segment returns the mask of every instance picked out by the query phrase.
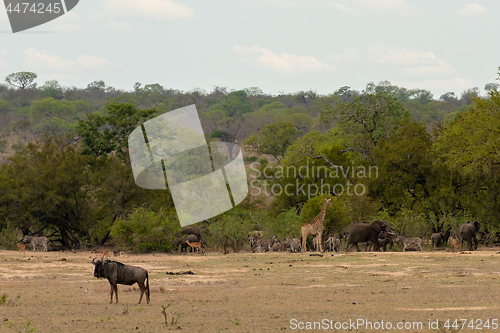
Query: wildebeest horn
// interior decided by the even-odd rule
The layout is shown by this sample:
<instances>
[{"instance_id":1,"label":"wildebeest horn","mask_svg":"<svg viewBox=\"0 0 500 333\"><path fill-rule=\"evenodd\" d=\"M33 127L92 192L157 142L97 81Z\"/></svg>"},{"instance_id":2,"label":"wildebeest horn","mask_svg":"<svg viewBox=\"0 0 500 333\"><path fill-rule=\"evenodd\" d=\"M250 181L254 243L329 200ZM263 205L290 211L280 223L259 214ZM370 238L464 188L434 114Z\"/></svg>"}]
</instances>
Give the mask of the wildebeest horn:
<instances>
[{"instance_id":1,"label":"wildebeest horn","mask_svg":"<svg viewBox=\"0 0 500 333\"><path fill-rule=\"evenodd\" d=\"M92 261L93 264L95 264L95 259L98 257L95 257Z\"/></svg>"}]
</instances>

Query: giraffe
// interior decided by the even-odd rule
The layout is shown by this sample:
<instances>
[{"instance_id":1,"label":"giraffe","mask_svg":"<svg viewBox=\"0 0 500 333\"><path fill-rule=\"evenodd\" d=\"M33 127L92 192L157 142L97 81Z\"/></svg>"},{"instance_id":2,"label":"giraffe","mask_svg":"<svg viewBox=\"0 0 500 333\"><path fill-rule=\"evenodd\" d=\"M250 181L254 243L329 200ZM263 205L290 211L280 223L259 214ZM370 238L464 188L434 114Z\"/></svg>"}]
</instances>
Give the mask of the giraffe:
<instances>
[{"instance_id":1,"label":"giraffe","mask_svg":"<svg viewBox=\"0 0 500 333\"><path fill-rule=\"evenodd\" d=\"M308 234L316 235L318 247L320 252L322 252L321 241L323 229L323 224L325 217L327 205L332 205L330 198L327 198L324 203L319 215L310 222L305 223L301 228L302 240L302 252L306 251L306 243Z\"/></svg>"}]
</instances>

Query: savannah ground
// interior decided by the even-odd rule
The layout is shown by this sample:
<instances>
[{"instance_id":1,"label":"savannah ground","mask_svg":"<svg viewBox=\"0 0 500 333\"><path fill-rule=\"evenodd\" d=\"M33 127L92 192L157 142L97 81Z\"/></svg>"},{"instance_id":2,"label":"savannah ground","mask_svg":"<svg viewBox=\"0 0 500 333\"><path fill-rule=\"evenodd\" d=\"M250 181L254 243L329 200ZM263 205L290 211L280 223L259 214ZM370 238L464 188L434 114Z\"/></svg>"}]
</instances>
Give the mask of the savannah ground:
<instances>
[{"instance_id":1,"label":"savannah ground","mask_svg":"<svg viewBox=\"0 0 500 333\"><path fill-rule=\"evenodd\" d=\"M183 332L240 332L293 331L290 322L293 318L300 322L320 322L324 319L335 322L363 319L373 322L392 322L394 332L457 332L449 329L431 330L428 326L429 322L463 319L474 320L500 319L500 306L498 299L500 292L500 253L496 247L465 253L441 251L366 253L323 253L323 257L313 256L309 253L293 254L284 252L255 254L244 252L225 255L212 253L201 255L146 254L142 255L128 255L112 258L124 263L144 267L149 273L152 304L146 305L145 298L138 306L139 291L137 286L118 286L119 304L109 304L109 284L106 280L94 278L91 260L97 255L90 252L69 253L32 251L27 248L26 254L14 251L0 251L0 296L5 295L0 301L0 332L7 332L74 332L161 332L178 329ZM396 323L403 322L422 322L423 329L395 329ZM500 331L483 327L482 331L466 327L461 332L479 331L490 332ZM166 272L181 272L192 271L195 275L167 275ZM361 327L350 332L385 331ZM166 307L167 325L162 306ZM345 328L332 331L349 332Z\"/></svg>"}]
</instances>

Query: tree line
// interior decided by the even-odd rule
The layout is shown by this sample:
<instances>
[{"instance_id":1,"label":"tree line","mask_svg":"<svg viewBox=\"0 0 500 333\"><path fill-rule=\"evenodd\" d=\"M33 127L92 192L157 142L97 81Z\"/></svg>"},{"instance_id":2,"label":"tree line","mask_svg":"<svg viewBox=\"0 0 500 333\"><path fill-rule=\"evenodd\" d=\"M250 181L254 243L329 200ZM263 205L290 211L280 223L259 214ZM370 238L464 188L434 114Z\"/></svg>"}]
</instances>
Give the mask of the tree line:
<instances>
[{"instance_id":1,"label":"tree line","mask_svg":"<svg viewBox=\"0 0 500 333\"><path fill-rule=\"evenodd\" d=\"M104 243L111 239L117 244L139 251L170 251L179 227L170 191L143 190L135 185L128 155L127 136L133 129L159 114L192 104L197 107L207 139L240 144L245 148L248 172L255 175L252 190L261 189L259 195L250 195L238 208L214 218L202 225L213 246L239 248L247 230L262 230L282 237L299 235L301 224L313 218L319 212L324 196L334 197L325 222L326 233L342 233L351 222L382 218L389 219L399 231L417 235L456 227L465 219L481 219L484 236L493 242L499 225L500 197L498 181L500 126L500 98L497 83L488 84L486 96L480 96L477 88L465 90L458 96L450 92L435 100L430 91L397 87L386 81L368 84L362 92L345 86L329 95L320 95L313 91L302 91L290 94L267 95L259 87L232 91L216 85L210 93L197 88L188 92L165 88L159 84L135 84L132 91L117 90L100 81L91 82L85 89L61 87L57 81L48 81L41 86L35 85L36 73L22 72L9 75L5 85L0 85L0 152L4 153L0 173L0 245L13 246L20 233L49 236L55 243L70 247ZM361 195L350 195L333 190L349 184L365 189ZM376 166L377 175L339 172ZM286 168L308 170L305 177L282 173ZM266 194L266 190L287 187L294 195L276 191ZM275 158L250 164L264 154ZM319 189L327 190L306 193L300 189ZM313 172L322 166L329 174ZM8 147L13 137L18 140Z\"/></svg>"}]
</instances>

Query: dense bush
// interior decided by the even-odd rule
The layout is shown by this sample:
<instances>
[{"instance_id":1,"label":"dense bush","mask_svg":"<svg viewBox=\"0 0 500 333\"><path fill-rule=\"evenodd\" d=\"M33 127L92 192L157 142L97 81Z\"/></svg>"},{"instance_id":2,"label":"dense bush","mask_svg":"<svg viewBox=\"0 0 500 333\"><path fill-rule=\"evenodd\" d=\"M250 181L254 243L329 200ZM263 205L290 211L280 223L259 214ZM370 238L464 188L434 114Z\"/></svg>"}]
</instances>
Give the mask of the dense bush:
<instances>
[{"instance_id":1,"label":"dense bush","mask_svg":"<svg viewBox=\"0 0 500 333\"><path fill-rule=\"evenodd\" d=\"M180 229L178 221L173 221L169 219L167 213L162 209L157 213L145 208L138 208L125 218L118 219L112 227L111 232L117 246L124 247L132 251L141 253L154 251L163 252L167 252L173 250L173 242Z\"/></svg>"},{"instance_id":2,"label":"dense bush","mask_svg":"<svg viewBox=\"0 0 500 333\"><path fill-rule=\"evenodd\" d=\"M12 226L11 223L7 222L7 226L0 231L0 247L8 250L12 250L16 249L17 251L16 243L17 243L21 240L23 236L21 231L18 229Z\"/></svg>"}]
</instances>

